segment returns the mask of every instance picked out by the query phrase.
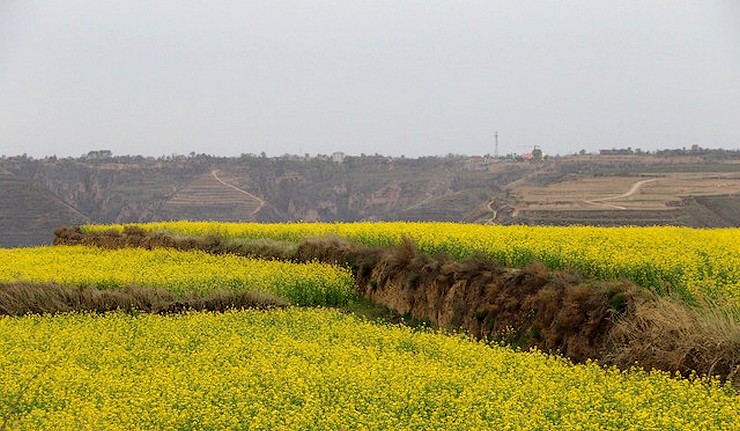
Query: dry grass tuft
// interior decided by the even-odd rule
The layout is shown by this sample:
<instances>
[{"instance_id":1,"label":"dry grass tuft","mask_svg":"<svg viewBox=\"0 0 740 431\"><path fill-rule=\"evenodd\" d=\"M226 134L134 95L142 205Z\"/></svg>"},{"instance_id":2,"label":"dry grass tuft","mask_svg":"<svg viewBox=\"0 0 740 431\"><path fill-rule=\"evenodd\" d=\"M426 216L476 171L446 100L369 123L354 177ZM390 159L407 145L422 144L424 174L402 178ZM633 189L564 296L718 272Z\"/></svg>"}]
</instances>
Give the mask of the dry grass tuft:
<instances>
[{"instance_id":1,"label":"dry grass tuft","mask_svg":"<svg viewBox=\"0 0 740 431\"><path fill-rule=\"evenodd\" d=\"M4 283L0 285L0 315L52 314L76 311L82 311L102 313L117 310L132 312L137 311L156 313L177 313L189 310L220 311L231 309L281 307L288 305L286 301L267 294L254 292L237 292L226 290L214 290L202 295L195 292L178 295L163 289L129 286L119 290L105 290L89 287L70 286L54 284Z\"/></svg>"},{"instance_id":2,"label":"dry grass tuft","mask_svg":"<svg viewBox=\"0 0 740 431\"><path fill-rule=\"evenodd\" d=\"M610 341L613 346L613 356L609 360L621 367L627 367L636 363L643 367L678 372L687 377L693 374L716 376L740 386L740 310L737 306L727 305L705 304L698 306L690 306L670 298L650 296L635 302L628 313L618 321L610 334Z\"/></svg>"},{"instance_id":3,"label":"dry grass tuft","mask_svg":"<svg viewBox=\"0 0 740 431\"><path fill-rule=\"evenodd\" d=\"M229 254L266 259L292 260L295 256L298 245L287 241L279 241L265 238L255 239L226 239L216 236L195 237L175 236L160 232L150 233L137 226L125 226L122 232L111 230L103 232L87 232L83 233L79 227L61 227L55 230L55 236L54 245L87 245L110 249L117 249L127 247L135 247L149 249L166 247L182 250L191 250L196 249L214 254Z\"/></svg>"}]
</instances>

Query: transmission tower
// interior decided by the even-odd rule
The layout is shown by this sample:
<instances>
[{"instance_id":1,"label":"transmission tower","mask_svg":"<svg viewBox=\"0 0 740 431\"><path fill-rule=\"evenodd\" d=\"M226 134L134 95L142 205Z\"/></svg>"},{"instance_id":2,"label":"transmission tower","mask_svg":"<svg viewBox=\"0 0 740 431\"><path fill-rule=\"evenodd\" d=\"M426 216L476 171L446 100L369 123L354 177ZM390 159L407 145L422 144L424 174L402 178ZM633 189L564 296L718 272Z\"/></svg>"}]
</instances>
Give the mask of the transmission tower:
<instances>
[{"instance_id":1,"label":"transmission tower","mask_svg":"<svg viewBox=\"0 0 740 431\"><path fill-rule=\"evenodd\" d=\"M498 133L496 130L494 133L495 143L494 154L494 158L497 159L499 158L498 141Z\"/></svg>"}]
</instances>

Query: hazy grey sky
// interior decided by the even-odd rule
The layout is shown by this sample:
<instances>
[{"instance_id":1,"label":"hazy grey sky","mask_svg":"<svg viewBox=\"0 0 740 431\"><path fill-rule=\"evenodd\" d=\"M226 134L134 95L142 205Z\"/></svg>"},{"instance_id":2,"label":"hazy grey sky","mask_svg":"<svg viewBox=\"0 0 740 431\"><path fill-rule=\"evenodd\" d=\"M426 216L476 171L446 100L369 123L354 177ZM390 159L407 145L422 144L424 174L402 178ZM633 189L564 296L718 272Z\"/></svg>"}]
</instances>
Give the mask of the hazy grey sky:
<instances>
[{"instance_id":1,"label":"hazy grey sky","mask_svg":"<svg viewBox=\"0 0 740 431\"><path fill-rule=\"evenodd\" d=\"M493 153L493 131L499 130L500 154L528 151L535 143L551 154L616 147L651 149L688 146L740 148L740 0L431 1L366 1L0 0L0 154L78 156L92 149L110 149L116 154L170 155L194 152L219 155L347 152L406 156Z\"/></svg>"}]
</instances>

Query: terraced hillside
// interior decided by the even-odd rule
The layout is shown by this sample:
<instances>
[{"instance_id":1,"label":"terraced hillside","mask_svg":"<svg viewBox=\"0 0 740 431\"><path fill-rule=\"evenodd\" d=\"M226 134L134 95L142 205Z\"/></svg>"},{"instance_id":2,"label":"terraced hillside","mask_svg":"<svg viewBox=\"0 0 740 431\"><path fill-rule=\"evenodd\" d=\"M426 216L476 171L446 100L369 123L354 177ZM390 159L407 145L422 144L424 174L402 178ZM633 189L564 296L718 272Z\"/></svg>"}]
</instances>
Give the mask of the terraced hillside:
<instances>
[{"instance_id":1,"label":"terraced hillside","mask_svg":"<svg viewBox=\"0 0 740 431\"><path fill-rule=\"evenodd\" d=\"M29 204L21 191L4 192L0 216L5 226L26 230L27 240L34 244L46 243L54 228L62 224L77 224L80 219L75 209L97 223L135 223L181 219L196 220L277 222L426 221L460 221L493 224L566 225L674 225L700 227L740 226L740 150L717 155L662 157L656 155L615 157L569 156L537 163L461 157L430 157L415 159L396 159L380 156L348 156L341 164L324 157L302 158L291 156L272 158L246 155L228 158L203 155L155 159L138 156L122 156L101 160L12 157L0 159L0 168L23 184L35 184L36 199L50 202ZM49 213L59 213L57 220L38 224L34 220L50 220Z\"/></svg>"},{"instance_id":2,"label":"terraced hillside","mask_svg":"<svg viewBox=\"0 0 740 431\"><path fill-rule=\"evenodd\" d=\"M727 166L729 172L683 173L653 173L640 175L590 176L568 175L562 180L543 185L528 185L511 188L517 202L512 209L510 221L525 224L552 224L556 225L591 224L606 226L635 225L672 225L702 227L731 227L740 226L740 166Z\"/></svg>"},{"instance_id":3,"label":"terraced hillside","mask_svg":"<svg viewBox=\"0 0 740 431\"><path fill-rule=\"evenodd\" d=\"M259 210L264 206L264 202L260 198L221 179L217 171L196 176L192 181L181 188L157 210L154 219L159 220L172 220L181 219L188 220L241 221L254 221Z\"/></svg>"},{"instance_id":4,"label":"terraced hillside","mask_svg":"<svg viewBox=\"0 0 740 431\"><path fill-rule=\"evenodd\" d=\"M409 221L429 220L442 221L460 221L468 219L476 207L480 205L482 199L485 195L481 196L476 190L468 190L460 192L448 194L432 198L421 202L405 209L398 214L398 220Z\"/></svg>"},{"instance_id":5,"label":"terraced hillside","mask_svg":"<svg viewBox=\"0 0 740 431\"><path fill-rule=\"evenodd\" d=\"M53 241L53 230L61 225L85 223L91 221L88 217L71 207L44 188L29 182L21 180L7 172L0 171L0 236L0 247L11 247L40 244L49 244Z\"/></svg>"},{"instance_id":6,"label":"terraced hillside","mask_svg":"<svg viewBox=\"0 0 740 431\"><path fill-rule=\"evenodd\" d=\"M694 200L705 208L720 216L729 223L736 226L740 225L740 194L736 194L734 195L725 195L707 196L695 197Z\"/></svg>"},{"instance_id":7,"label":"terraced hillside","mask_svg":"<svg viewBox=\"0 0 740 431\"><path fill-rule=\"evenodd\" d=\"M686 197L672 208L649 210L621 210L617 209L585 210L523 210L518 212L515 217L510 216L513 212L499 212L498 223L507 224L546 225L560 226L579 225L610 226L676 226L699 227L740 227L740 195L719 195L702 197Z\"/></svg>"}]
</instances>

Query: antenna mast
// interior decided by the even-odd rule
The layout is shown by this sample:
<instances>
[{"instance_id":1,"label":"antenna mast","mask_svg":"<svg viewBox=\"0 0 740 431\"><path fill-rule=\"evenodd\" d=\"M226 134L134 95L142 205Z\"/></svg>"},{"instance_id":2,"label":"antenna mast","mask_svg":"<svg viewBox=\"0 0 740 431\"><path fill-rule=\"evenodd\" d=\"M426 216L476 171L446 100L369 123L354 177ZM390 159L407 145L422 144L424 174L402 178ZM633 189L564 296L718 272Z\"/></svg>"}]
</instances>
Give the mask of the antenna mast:
<instances>
[{"instance_id":1,"label":"antenna mast","mask_svg":"<svg viewBox=\"0 0 740 431\"><path fill-rule=\"evenodd\" d=\"M498 142L498 133L496 130L494 133L495 140L494 157L496 159L500 158L499 157Z\"/></svg>"}]
</instances>

